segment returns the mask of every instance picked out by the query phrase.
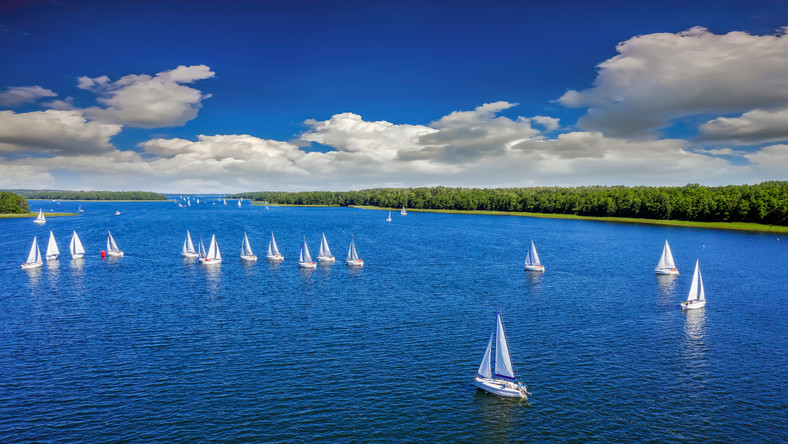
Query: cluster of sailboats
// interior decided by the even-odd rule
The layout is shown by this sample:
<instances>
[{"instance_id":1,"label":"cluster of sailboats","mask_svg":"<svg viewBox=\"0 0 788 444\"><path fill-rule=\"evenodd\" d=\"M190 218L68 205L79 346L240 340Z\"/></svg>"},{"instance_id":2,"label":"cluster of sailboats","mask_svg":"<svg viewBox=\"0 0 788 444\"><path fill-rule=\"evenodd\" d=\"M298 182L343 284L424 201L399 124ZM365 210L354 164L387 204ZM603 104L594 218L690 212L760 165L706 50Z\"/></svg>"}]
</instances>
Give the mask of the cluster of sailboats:
<instances>
[{"instance_id":1,"label":"cluster of sailboats","mask_svg":"<svg viewBox=\"0 0 788 444\"><path fill-rule=\"evenodd\" d=\"M191 196L185 197L181 196L176 200L178 207L189 207L192 205ZM228 205L226 198L217 198L213 200L212 205L217 205L215 204L220 203L224 205ZM239 208L242 207L243 198L237 200L237 205ZM195 203L200 205L200 199L195 197ZM204 198L202 203L206 204L209 202ZM265 208L268 209L268 202L265 202Z\"/></svg>"},{"instance_id":2,"label":"cluster of sailboats","mask_svg":"<svg viewBox=\"0 0 788 444\"><path fill-rule=\"evenodd\" d=\"M706 302L702 276L699 267L699 259L696 262L690 289L687 300L682 303L682 310L688 310L699 309L705 307ZM671 250L667 240L666 240L658 263L655 269L655 273L659 275L678 276L679 272L675 264Z\"/></svg>"},{"instance_id":3,"label":"cluster of sailboats","mask_svg":"<svg viewBox=\"0 0 788 444\"><path fill-rule=\"evenodd\" d=\"M42 267L44 262L42 258L36 236L34 236L33 242L26 262L22 264L22 269L30 269ZM75 230L73 231L71 239L69 243L69 251L73 259L82 259L85 253L83 245ZM60 252L53 232L51 230L45 256L46 261L58 260ZM105 254L111 257L121 257L125 254L118 247L110 231L108 231L107 244Z\"/></svg>"},{"instance_id":4,"label":"cluster of sailboats","mask_svg":"<svg viewBox=\"0 0 788 444\"><path fill-rule=\"evenodd\" d=\"M206 251L201 236L198 248L196 250L189 231L187 230L181 253L184 258L198 258L201 263L207 265L221 264L222 260L221 253L215 235L212 235L211 241ZM325 234L322 234L321 242L316 263L311 256L304 236L298 263L300 268L312 269L316 268L318 263L334 263L336 259L331 252ZM283 261L284 257L279 250L272 231L265 260L276 262ZM361 267L365 264L359 257L355 246L354 237L352 237L346 261L347 265L353 267ZM240 257L244 261L257 261L257 257L253 252L246 233L244 233Z\"/></svg>"}]
</instances>

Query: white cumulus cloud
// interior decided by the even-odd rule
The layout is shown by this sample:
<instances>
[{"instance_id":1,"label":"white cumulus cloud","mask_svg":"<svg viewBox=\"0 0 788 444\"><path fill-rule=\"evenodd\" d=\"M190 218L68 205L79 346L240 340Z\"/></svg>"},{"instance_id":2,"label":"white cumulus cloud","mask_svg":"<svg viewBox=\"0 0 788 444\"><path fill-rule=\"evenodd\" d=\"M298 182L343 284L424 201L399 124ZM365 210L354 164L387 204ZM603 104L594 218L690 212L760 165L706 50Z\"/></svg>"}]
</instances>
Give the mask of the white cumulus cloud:
<instances>
[{"instance_id":1,"label":"white cumulus cloud","mask_svg":"<svg viewBox=\"0 0 788 444\"><path fill-rule=\"evenodd\" d=\"M37 85L33 86L28 86L8 87L5 92L0 92L0 106L11 107L27 103L34 102L39 99L45 97L55 97L58 95L50 90Z\"/></svg>"},{"instance_id":2,"label":"white cumulus cloud","mask_svg":"<svg viewBox=\"0 0 788 444\"><path fill-rule=\"evenodd\" d=\"M70 155L90 153L105 153L115 148L110 142L110 138L121 131L120 125L88 121L79 111L53 110L24 113L16 113L12 111L0 111L0 153L44 153L66 155Z\"/></svg>"},{"instance_id":3,"label":"white cumulus cloud","mask_svg":"<svg viewBox=\"0 0 788 444\"><path fill-rule=\"evenodd\" d=\"M788 108L773 111L756 109L745 113L738 117L729 118L720 117L707 122L700 126L701 140L720 140L740 144L754 144L788 139Z\"/></svg>"}]
</instances>

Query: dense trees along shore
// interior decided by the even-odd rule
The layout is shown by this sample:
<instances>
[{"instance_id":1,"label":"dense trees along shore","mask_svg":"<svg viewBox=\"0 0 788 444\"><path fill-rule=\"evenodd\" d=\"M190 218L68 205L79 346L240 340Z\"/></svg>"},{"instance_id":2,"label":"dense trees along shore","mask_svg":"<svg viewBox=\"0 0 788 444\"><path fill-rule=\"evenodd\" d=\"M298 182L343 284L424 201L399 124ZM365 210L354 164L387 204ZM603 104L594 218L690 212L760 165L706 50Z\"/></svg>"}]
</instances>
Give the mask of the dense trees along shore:
<instances>
[{"instance_id":1,"label":"dense trees along shore","mask_svg":"<svg viewBox=\"0 0 788 444\"><path fill-rule=\"evenodd\" d=\"M56 190L26 191L15 191L27 199L37 199L76 200L113 200L117 201L124 200L152 201L159 200L167 200L166 196L158 193L141 191L60 191Z\"/></svg>"},{"instance_id":2,"label":"dense trees along shore","mask_svg":"<svg viewBox=\"0 0 788 444\"><path fill-rule=\"evenodd\" d=\"M710 187L692 184L681 187L635 187L613 186L504 188L490 189L434 187L426 188L383 188L341 192L265 192L243 193L232 196L280 204L309 205L337 205L341 206L360 205L397 208L402 206L419 209L521 212L607 217L616 217L713 222L745 222L775 225L788 225L788 181L769 181L754 185L737 185Z\"/></svg>"},{"instance_id":3,"label":"dense trees along shore","mask_svg":"<svg viewBox=\"0 0 788 444\"><path fill-rule=\"evenodd\" d=\"M29 211L27 200L14 193L8 192L0 192L0 214L21 214L28 213Z\"/></svg>"}]
</instances>

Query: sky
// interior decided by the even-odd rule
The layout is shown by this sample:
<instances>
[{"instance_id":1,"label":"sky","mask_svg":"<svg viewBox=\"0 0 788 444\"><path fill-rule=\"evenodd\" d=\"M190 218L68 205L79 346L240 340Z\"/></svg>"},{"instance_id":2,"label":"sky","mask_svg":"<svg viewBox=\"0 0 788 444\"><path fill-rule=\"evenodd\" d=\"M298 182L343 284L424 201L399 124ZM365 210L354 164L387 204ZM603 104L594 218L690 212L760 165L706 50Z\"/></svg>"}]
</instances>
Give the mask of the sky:
<instances>
[{"instance_id":1,"label":"sky","mask_svg":"<svg viewBox=\"0 0 788 444\"><path fill-rule=\"evenodd\" d=\"M0 189L145 190L172 193L326 190L424 186L507 187L535 186L739 184L788 179L788 0L732 1L432 1L93 1L0 0Z\"/></svg>"}]
</instances>

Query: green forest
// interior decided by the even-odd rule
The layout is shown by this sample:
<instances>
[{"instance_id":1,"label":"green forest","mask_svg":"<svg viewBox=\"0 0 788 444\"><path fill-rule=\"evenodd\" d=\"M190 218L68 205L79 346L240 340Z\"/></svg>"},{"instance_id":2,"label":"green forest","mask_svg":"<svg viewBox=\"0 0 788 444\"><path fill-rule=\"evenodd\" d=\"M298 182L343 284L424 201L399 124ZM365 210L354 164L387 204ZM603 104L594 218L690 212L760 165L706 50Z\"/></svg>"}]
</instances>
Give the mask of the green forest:
<instances>
[{"instance_id":1,"label":"green forest","mask_svg":"<svg viewBox=\"0 0 788 444\"><path fill-rule=\"evenodd\" d=\"M75 191L53 190L20 190L16 192L28 199L43 199L48 200L52 199L61 200L134 200L144 201L167 200L167 197L159 193L140 191Z\"/></svg>"},{"instance_id":2,"label":"green forest","mask_svg":"<svg viewBox=\"0 0 788 444\"><path fill-rule=\"evenodd\" d=\"M788 225L788 181L768 181L758 184L711 187L692 184L680 187L614 186L503 188L489 189L433 187L413 188L381 188L342 192L315 191L311 192L265 192L243 193L232 196L279 204L308 205L335 205L342 206L361 205L382 207L449 210L523 212L604 217L617 217L710 222L746 222L773 225Z\"/></svg>"},{"instance_id":3,"label":"green forest","mask_svg":"<svg viewBox=\"0 0 788 444\"><path fill-rule=\"evenodd\" d=\"M27 200L17 194L10 192L0 192L0 214L19 214L28 213L29 209Z\"/></svg>"}]
</instances>

